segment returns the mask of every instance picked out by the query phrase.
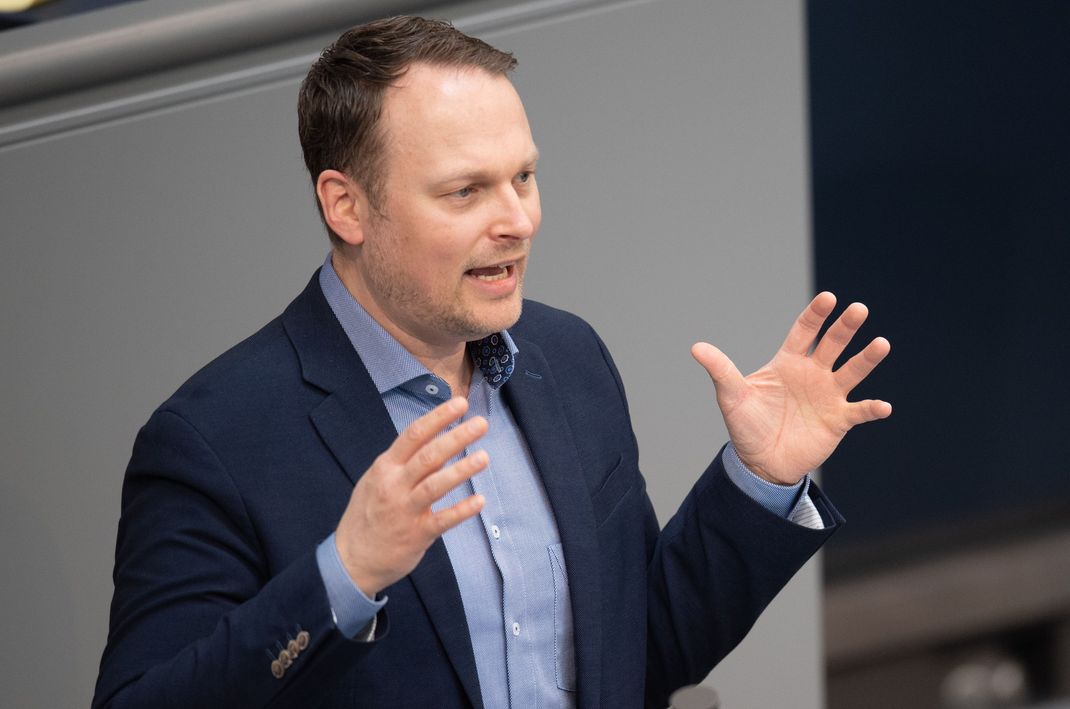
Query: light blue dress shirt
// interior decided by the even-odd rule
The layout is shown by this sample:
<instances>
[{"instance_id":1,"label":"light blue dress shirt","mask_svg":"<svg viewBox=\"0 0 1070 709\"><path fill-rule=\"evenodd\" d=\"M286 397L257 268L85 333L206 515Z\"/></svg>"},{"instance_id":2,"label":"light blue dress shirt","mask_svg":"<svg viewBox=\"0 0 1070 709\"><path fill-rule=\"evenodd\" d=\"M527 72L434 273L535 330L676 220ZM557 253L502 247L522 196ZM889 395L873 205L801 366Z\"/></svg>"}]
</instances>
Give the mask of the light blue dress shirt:
<instances>
[{"instance_id":1,"label":"light blue dress shirt","mask_svg":"<svg viewBox=\"0 0 1070 709\"><path fill-rule=\"evenodd\" d=\"M437 511L478 492L487 500L481 513L443 534L443 539L457 578L473 648L483 703L489 707L574 707L576 679L566 560L551 507L526 443L498 387L492 386L476 367L468 395L469 409L464 419L481 415L489 421L488 433L476 444L489 454L489 467L446 495L432 507ZM448 383L433 374L387 332L350 295L334 271L329 255L320 273L320 285L329 304L371 376L398 431L452 396ZM369 600L352 581L341 562L332 533L317 549L317 560L339 631L352 638L368 626L388 599ZM747 494L774 513L800 523L820 526L820 518L807 496L809 476L795 486L772 485L746 470L730 444L722 457L729 477ZM498 334L515 359L518 350L507 332Z\"/></svg>"}]
</instances>

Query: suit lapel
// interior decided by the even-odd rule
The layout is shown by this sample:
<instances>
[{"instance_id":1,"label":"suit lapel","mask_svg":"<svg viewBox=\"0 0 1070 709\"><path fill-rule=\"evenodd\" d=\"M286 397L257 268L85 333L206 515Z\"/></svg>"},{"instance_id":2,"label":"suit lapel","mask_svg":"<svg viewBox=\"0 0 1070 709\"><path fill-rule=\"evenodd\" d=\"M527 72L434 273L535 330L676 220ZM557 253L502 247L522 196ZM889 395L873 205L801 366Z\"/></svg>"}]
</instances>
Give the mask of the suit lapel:
<instances>
[{"instance_id":1,"label":"suit lapel","mask_svg":"<svg viewBox=\"0 0 1070 709\"><path fill-rule=\"evenodd\" d=\"M563 545L572 603L578 686L578 707L593 709L598 707L601 682L601 599L598 544L592 505L571 429L568 425L563 404L549 366L538 347L530 341L517 339L518 365L504 389L505 396L528 444L551 503Z\"/></svg>"},{"instance_id":2,"label":"suit lapel","mask_svg":"<svg viewBox=\"0 0 1070 709\"><path fill-rule=\"evenodd\" d=\"M482 709L483 705L477 670L467 621L463 608L460 592L444 542L439 538L428 550L423 559L408 577L414 586L459 677L471 704L477 709Z\"/></svg>"},{"instance_id":3,"label":"suit lapel","mask_svg":"<svg viewBox=\"0 0 1070 709\"><path fill-rule=\"evenodd\" d=\"M283 316L283 323L299 357L305 380L326 392L328 396L309 414L314 426L354 485L380 453L390 446L398 433L374 383L323 295L317 271L303 293L289 306ZM429 549L416 569L398 584L412 582L430 618L433 626L473 706L482 709L482 702L474 656L459 590L444 543L439 539Z\"/></svg>"}]
</instances>

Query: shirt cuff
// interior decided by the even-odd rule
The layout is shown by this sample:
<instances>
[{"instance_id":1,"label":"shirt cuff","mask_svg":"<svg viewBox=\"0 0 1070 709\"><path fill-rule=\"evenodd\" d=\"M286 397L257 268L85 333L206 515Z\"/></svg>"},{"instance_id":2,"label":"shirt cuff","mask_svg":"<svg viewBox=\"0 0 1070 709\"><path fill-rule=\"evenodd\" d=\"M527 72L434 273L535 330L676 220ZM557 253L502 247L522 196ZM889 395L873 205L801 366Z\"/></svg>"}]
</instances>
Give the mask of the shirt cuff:
<instances>
[{"instance_id":1,"label":"shirt cuff","mask_svg":"<svg viewBox=\"0 0 1070 709\"><path fill-rule=\"evenodd\" d=\"M335 541L335 534L333 533L317 546L316 557L320 573L325 586L334 621L340 632L347 637L366 641L371 639L374 634L374 621L379 611L386 603L388 598L384 596L381 600L370 600L352 580L341 561ZM371 624L371 632L366 632L358 639L357 635Z\"/></svg>"},{"instance_id":2,"label":"shirt cuff","mask_svg":"<svg viewBox=\"0 0 1070 709\"><path fill-rule=\"evenodd\" d=\"M780 485L765 480L748 469L740 459L732 443L730 441L722 453L722 462L729 478L736 486L756 502L775 514L786 519L792 519L797 508L802 504L803 498L807 498L810 481L809 473L795 485Z\"/></svg>"}]
</instances>

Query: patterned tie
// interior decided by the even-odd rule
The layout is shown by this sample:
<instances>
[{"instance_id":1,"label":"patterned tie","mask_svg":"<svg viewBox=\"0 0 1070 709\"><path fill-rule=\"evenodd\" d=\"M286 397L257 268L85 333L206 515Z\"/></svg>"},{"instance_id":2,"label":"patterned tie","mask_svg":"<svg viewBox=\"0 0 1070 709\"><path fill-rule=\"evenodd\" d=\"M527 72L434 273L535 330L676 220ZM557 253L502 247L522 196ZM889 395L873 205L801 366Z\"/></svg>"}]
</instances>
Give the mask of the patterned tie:
<instances>
[{"instance_id":1,"label":"patterned tie","mask_svg":"<svg viewBox=\"0 0 1070 709\"><path fill-rule=\"evenodd\" d=\"M493 334L477 342L469 342L469 351L475 365L483 374L491 388L496 389L508 380L514 369L513 358L500 334Z\"/></svg>"}]
</instances>

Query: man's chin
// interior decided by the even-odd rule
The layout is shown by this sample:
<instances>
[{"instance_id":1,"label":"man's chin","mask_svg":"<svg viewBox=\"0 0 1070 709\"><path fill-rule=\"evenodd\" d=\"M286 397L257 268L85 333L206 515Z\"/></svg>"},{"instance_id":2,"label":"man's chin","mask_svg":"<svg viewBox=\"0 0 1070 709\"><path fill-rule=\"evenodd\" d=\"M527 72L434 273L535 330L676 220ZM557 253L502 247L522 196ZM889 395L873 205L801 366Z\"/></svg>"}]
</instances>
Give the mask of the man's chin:
<instances>
[{"instance_id":1,"label":"man's chin","mask_svg":"<svg viewBox=\"0 0 1070 709\"><path fill-rule=\"evenodd\" d=\"M499 303L493 312L474 313L470 323L469 336L465 340L470 341L478 341L490 335L512 328L519 320L522 309L522 300L518 294L515 300L511 299L508 303Z\"/></svg>"}]
</instances>

